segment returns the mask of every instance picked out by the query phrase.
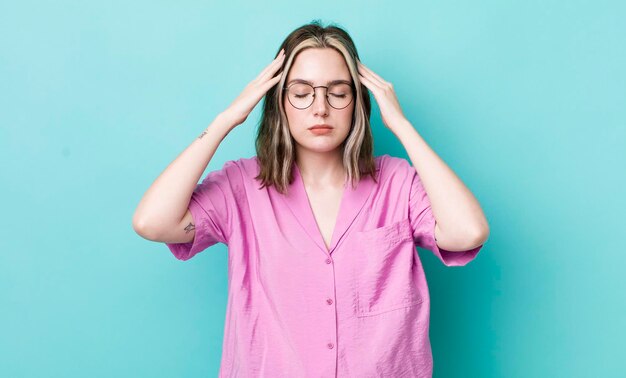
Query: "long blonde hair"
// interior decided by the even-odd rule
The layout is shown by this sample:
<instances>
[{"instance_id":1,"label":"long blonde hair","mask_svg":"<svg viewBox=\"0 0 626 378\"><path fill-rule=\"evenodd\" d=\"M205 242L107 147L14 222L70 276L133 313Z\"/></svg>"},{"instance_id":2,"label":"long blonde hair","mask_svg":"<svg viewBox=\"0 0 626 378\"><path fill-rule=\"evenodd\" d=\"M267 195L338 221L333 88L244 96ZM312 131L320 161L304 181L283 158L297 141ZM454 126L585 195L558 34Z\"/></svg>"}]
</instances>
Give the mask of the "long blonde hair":
<instances>
[{"instance_id":1,"label":"long blonde hair","mask_svg":"<svg viewBox=\"0 0 626 378\"><path fill-rule=\"evenodd\" d=\"M339 26L333 25L323 27L317 19L292 31L282 43L276 55L284 48L286 57L278 74L287 73L299 52L311 48L331 48L342 54L347 64L354 86L356 94L351 129L343 144L343 163L348 177L354 188L363 175L370 175L377 183L375 162L373 155L373 140L370 125L371 104L367 88L359 82L356 62L358 55L355 45L348 33ZM264 104L255 144L260 171L256 179L261 181L262 187L274 185L278 192L285 194L288 186L293 180L292 169L295 162L295 142L289 131L288 123L283 104L283 89L287 76L285 74L277 84L268 90L264 98Z\"/></svg>"}]
</instances>

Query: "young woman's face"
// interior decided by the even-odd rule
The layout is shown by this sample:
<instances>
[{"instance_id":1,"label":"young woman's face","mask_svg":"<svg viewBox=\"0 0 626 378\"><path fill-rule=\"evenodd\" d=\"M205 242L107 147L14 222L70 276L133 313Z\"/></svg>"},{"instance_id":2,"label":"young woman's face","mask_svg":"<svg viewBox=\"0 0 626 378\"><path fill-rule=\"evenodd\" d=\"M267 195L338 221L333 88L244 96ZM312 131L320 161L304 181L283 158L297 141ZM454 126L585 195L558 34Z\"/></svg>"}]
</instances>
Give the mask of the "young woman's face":
<instances>
[{"instance_id":1,"label":"young woman's face","mask_svg":"<svg viewBox=\"0 0 626 378\"><path fill-rule=\"evenodd\" d=\"M341 96L346 95L346 85L333 87L332 93L327 94L335 107L331 106L327 100L326 88L315 88L313 102L307 109L297 109L289 100L288 95L304 97L307 87L301 86L297 94L294 86L285 92L283 104L286 114L291 134L296 142L298 148L318 152L329 152L340 148L350 131L356 95L353 90L348 90L347 96L353 96L348 106L336 110L337 104L341 104ZM312 87L327 86L333 81L342 80L348 83L352 83L351 76L343 56L335 50L330 48L309 48L299 53L292 65L284 86L289 88L294 80L301 80L310 82ZM328 125L332 129L315 131L309 128L321 124ZM293 102L304 101L291 97Z\"/></svg>"}]
</instances>

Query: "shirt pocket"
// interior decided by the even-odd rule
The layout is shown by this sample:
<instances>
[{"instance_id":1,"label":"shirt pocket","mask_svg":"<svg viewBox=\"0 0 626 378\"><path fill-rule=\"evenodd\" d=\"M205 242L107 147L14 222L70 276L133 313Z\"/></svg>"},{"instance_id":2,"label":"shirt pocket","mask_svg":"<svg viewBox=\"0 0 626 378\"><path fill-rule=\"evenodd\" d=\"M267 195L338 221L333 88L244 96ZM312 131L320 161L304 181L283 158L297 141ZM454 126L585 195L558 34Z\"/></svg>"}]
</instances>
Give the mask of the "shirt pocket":
<instances>
[{"instance_id":1,"label":"shirt pocket","mask_svg":"<svg viewBox=\"0 0 626 378\"><path fill-rule=\"evenodd\" d=\"M408 219L370 230L356 232L356 244L358 248L354 263L356 281L357 313L358 317L370 316L401 309L421 303L423 299L418 293L414 279L414 270L415 248L410 224Z\"/></svg>"}]
</instances>

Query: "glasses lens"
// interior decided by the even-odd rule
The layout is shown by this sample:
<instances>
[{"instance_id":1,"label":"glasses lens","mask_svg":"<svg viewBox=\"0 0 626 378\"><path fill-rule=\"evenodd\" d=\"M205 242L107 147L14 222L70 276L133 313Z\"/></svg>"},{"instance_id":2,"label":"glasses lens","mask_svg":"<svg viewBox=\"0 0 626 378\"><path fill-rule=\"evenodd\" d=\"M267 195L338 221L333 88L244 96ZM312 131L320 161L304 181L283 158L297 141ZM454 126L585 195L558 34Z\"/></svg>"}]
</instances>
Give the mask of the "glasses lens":
<instances>
[{"instance_id":1,"label":"glasses lens","mask_svg":"<svg viewBox=\"0 0 626 378\"><path fill-rule=\"evenodd\" d=\"M297 83L290 86L288 93L289 99L291 103L294 107L302 109L306 108L312 104L313 100L314 90L312 86L302 83Z\"/></svg>"},{"instance_id":2,"label":"glasses lens","mask_svg":"<svg viewBox=\"0 0 626 378\"><path fill-rule=\"evenodd\" d=\"M328 89L328 101L332 107L340 109L346 107L351 102L352 98L352 90L351 85L342 83L332 85Z\"/></svg>"}]
</instances>

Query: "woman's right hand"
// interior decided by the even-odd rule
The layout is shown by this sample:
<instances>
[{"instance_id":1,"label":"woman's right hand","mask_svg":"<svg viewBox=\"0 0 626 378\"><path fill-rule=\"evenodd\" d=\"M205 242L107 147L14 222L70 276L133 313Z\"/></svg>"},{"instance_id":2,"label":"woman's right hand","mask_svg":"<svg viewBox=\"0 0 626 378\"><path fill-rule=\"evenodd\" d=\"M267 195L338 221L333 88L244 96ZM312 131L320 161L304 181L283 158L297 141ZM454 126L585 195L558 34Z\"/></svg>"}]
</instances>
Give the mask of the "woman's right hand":
<instances>
[{"instance_id":1,"label":"woman's right hand","mask_svg":"<svg viewBox=\"0 0 626 378\"><path fill-rule=\"evenodd\" d=\"M282 65L284 58L284 49L282 49L274 60L253 80L246 86L242 92L231 104L224 112L232 122L236 125L242 124L256 105L270 88L274 86L280 79L281 75L273 76Z\"/></svg>"}]
</instances>

